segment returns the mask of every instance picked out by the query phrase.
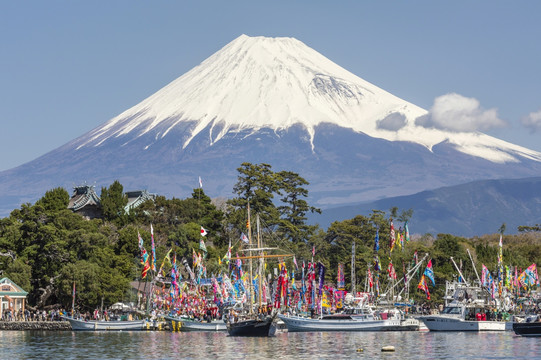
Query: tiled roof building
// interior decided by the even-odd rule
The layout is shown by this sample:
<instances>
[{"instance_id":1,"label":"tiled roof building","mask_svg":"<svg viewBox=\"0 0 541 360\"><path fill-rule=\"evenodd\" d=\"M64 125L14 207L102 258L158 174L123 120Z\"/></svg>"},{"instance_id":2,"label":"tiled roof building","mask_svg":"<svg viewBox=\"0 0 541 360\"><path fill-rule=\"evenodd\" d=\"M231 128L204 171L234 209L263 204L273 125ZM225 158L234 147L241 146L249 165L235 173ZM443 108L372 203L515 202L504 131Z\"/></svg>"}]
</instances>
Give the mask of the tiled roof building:
<instances>
[{"instance_id":1,"label":"tiled roof building","mask_svg":"<svg viewBox=\"0 0 541 360\"><path fill-rule=\"evenodd\" d=\"M68 209L80 214L87 219L97 218L101 217L100 204L100 197L95 193L94 186L86 185L74 187L74 192L70 200L68 205Z\"/></svg>"}]
</instances>

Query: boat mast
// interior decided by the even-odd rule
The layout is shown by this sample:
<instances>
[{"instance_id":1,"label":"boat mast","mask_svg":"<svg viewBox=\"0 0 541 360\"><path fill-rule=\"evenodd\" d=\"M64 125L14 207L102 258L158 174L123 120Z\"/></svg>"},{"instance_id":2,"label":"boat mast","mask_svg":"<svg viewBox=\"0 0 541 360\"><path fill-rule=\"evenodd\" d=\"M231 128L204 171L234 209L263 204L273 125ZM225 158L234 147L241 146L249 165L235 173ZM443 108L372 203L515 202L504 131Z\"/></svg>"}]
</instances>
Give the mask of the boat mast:
<instances>
[{"instance_id":1,"label":"boat mast","mask_svg":"<svg viewBox=\"0 0 541 360\"><path fill-rule=\"evenodd\" d=\"M466 286L470 286L460 270L456 264L453 258L454 257L450 257L451 260L453 264L457 270L459 274L462 278L463 280L464 278L464 281L466 285Z\"/></svg>"},{"instance_id":2,"label":"boat mast","mask_svg":"<svg viewBox=\"0 0 541 360\"><path fill-rule=\"evenodd\" d=\"M250 285L249 283L250 295L250 303L249 314L253 316L253 270L252 266L253 266L252 258L250 258L249 261L249 277ZM248 209L248 218L247 223L248 231L249 247L251 250L252 246L251 225L250 212L250 205L248 201L247 211Z\"/></svg>"},{"instance_id":3,"label":"boat mast","mask_svg":"<svg viewBox=\"0 0 541 360\"><path fill-rule=\"evenodd\" d=\"M352 286L351 290L353 294L354 298L356 295L356 284L355 265L355 241L354 239L352 246L352 251L351 270L351 282Z\"/></svg>"},{"instance_id":4,"label":"boat mast","mask_svg":"<svg viewBox=\"0 0 541 360\"><path fill-rule=\"evenodd\" d=\"M261 309L262 301L262 271L264 263L263 254L262 250L260 250L259 264L258 273L258 286L259 290L258 293L258 298L259 306ZM259 215L258 213L256 218L257 232L257 240L258 248L261 249L262 247L260 235L260 222Z\"/></svg>"},{"instance_id":5,"label":"boat mast","mask_svg":"<svg viewBox=\"0 0 541 360\"><path fill-rule=\"evenodd\" d=\"M73 319L74 317L75 300L76 290L75 292L76 287L75 286L76 284L74 280L73 284L72 301L72 309L71 314Z\"/></svg>"},{"instance_id":6,"label":"boat mast","mask_svg":"<svg viewBox=\"0 0 541 360\"><path fill-rule=\"evenodd\" d=\"M471 254L468 248L467 250L468 254L470 259L475 273L480 286L482 286L482 284L479 276L474 262Z\"/></svg>"}]
</instances>

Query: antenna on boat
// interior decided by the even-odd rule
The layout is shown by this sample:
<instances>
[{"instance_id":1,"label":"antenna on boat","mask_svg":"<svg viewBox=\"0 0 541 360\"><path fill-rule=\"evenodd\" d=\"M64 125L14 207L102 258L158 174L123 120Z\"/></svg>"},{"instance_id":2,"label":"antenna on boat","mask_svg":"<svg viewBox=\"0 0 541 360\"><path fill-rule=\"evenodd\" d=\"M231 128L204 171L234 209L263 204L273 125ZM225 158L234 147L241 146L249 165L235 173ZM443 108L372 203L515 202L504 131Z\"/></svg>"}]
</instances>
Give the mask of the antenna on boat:
<instances>
[{"instance_id":1,"label":"antenna on boat","mask_svg":"<svg viewBox=\"0 0 541 360\"><path fill-rule=\"evenodd\" d=\"M474 262L471 254L468 248L467 251L467 252L472 263L473 268L476 275L478 281L481 286L482 284L479 276Z\"/></svg>"},{"instance_id":2,"label":"antenna on boat","mask_svg":"<svg viewBox=\"0 0 541 360\"><path fill-rule=\"evenodd\" d=\"M462 279L464 279L464 281L466 285L466 286L470 286L460 270L456 264L453 258L454 257L450 257L451 260L453 264L457 270Z\"/></svg>"}]
</instances>

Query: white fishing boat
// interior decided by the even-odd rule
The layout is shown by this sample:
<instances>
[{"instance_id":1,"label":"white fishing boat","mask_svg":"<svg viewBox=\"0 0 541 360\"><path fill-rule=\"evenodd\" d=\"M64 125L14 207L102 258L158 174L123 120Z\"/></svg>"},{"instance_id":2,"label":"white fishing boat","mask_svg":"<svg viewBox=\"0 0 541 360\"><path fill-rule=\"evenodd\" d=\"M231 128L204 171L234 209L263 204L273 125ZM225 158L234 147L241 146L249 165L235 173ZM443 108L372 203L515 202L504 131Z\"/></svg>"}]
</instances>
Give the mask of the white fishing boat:
<instances>
[{"instance_id":1,"label":"white fishing boat","mask_svg":"<svg viewBox=\"0 0 541 360\"><path fill-rule=\"evenodd\" d=\"M462 283L447 283L447 289L454 290L453 295L444 297L446 300L450 300L439 314L433 314L418 317L430 331L500 331L511 330L511 321L499 321L490 319L490 316L498 304L491 304L486 300L487 296L482 288L477 286L468 286Z\"/></svg>"},{"instance_id":2,"label":"white fishing boat","mask_svg":"<svg viewBox=\"0 0 541 360\"><path fill-rule=\"evenodd\" d=\"M480 320L467 320L466 317L467 311L474 310L484 311L482 309L473 307L471 308L458 304L451 304L443 309L443 310L440 314L421 316L419 319L423 321L427 328L431 331L502 331L509 330L508 322L504 321Z\"/></svg>"},{"instance_id":3,"label":"white fishing boat","mask_svg":"<svg viewBox=\"0 0 541 360\"><path fill-rule=\"evenodd\" d=\"M202 321L197 320L183 317L174 317L166 316L164 319L172 331L183 331L181 332L190 331L226 331L227 329L226 323L222 320Z\"/></svg>"},{"instance_id":4,"label":"white fishing boat","mask_svg":"<svg viewBox=\"0 0 541 360\"><path fill-rule=\"evenodd\" d=\"M147 329L147 325L145 320L123 321L101 321L76 319L69 317L63 317L63 319L69 321L72 328L72 330L81 331L134 331L143 330Z\"/></svg>"},{"instance_id":5,"label":"white fishing boat","mask_svg":"<svg viewBox=\"0 0 541 360\"><path fill-rule=\"evenodd\" d=\"M368 307L363 308L347 309L343 313L323 316L319 318L312 318L283 314L278 315L279 319L285 323L289 332L308 332L331 331L417 331L419 328L419 322L415 319L405 319L400 316L396 316L390 317L384 320L378 316Z\"/></svg>"}]
</instances>

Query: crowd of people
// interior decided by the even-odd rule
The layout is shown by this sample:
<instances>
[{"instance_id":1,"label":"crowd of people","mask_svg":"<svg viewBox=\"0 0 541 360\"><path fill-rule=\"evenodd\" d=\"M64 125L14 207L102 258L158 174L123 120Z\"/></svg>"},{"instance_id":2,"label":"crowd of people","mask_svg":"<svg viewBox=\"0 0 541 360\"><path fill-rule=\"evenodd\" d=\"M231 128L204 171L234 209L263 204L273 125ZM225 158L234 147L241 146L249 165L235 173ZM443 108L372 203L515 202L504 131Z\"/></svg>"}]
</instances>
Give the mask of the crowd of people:
<instances>
[{"instance_id":1,"label":"crowd of people","mask_svg":"<svg viewBox=\"0 0 541 360\"><path fill-rule=\"evenodd\" d=\"M60 321L62 316L66 314L65 309L41 310L35 310L35 311L27 309L23 310L14 310L9 308L4 310L0 316L0 321Z\"/></svg>"}]
</instances>

